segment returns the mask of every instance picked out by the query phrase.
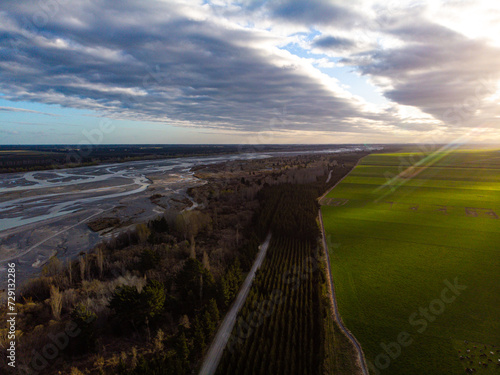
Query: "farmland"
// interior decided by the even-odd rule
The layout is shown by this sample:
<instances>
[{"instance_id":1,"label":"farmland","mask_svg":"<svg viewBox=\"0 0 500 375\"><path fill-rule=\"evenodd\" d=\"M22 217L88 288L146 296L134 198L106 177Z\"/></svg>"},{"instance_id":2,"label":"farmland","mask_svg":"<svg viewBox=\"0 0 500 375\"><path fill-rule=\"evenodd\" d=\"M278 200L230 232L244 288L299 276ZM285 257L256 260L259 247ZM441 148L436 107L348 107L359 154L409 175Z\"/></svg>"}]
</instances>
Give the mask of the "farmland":
<instances>
[{"instance_id":1,"label":"farmland","mask_svg":"<svg viewBox=\"0 0 500 375\"><path fill-rule=\"evenodd\" d=\"M366 157L346 178L321 201L326 233L330 242L337 245L329 248L333 276L340 312L346 325L362 345L372 374L460 374L473 367L478 374L498 373L500 334L500 302L498 242L500 238L500 152L493 150L456 150L449 152L423 153L373 154Z\"/></svg>"},{"instance_id":2,"label":"farmland","mask_svg":"<svg viewBox=\"0 0 500 375\"><path fill-rule=\"evenodd\" d=\"M257 218L257 229L262 235L270 231L273 235L266 258L257 273L248 296L240 312L217 371L217 375L254 374L357 374L354 348L332 319L327 292L323 257L317 243L319 232L316 220L318 207L317 198L325 188L325 184L319 181L311 184L281 184L264 188L259 194L262 209ZM335 180L348 170L337 168ZM350 162L350 166L354 165L355 160Z\"/></svg>"},{"instance_id":3,"label":"farmland","mask_svg":"<svg viewBox=\"0 0 500 375\"><path fill-rule=\"evenodd\" d=\"M315 221L317 189L302 186L287 184L264 189L259 196L265 204L258 221L264 232L271 228L273 236L267 256L262 267L257 273L249 295L239 315L237 323L216 374L303 374L309 372L318 373L321 365L323 321L320 294L321 274L315 259L317 250L314 246L318 233Z\"/></svg>"},{"instance_id":4,"label":"farmland","mask_svg":"<svg viewBox=\"0 0 500 375\"><path fill-rule=\"evenodd\" d=\"M244 340L242 335L231 341L229 350L219 370L218 374L306 374L308 369L319 374L321 336L322 338L321 313L319 306L319 284L317 272L310 275L311 264L307 263L313 253L309 244L281 238L271 243L267 263L254 282L252 290L239 318L237 330L242 331L243 322L247 322L246 333L255 335L254 340ZM230 351L236 349L239 355L231 355ZM283 271L288 272L289 277L282 277ZM297 274L292 273L293 269Z\"/></svg>"}]
</instances>

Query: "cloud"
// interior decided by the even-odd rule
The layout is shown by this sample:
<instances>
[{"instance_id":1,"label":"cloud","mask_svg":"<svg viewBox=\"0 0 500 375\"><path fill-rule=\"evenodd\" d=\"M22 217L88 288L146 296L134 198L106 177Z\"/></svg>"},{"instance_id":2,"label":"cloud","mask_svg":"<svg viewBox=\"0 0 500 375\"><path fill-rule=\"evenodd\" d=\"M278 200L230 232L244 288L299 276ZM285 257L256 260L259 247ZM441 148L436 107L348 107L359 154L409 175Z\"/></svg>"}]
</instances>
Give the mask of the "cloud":
<instances>
[{"instance_id":1,"label":"cloud","mask_svg":"<svg viewBox=\"0 0 500 375\"><path fill-rule=\"evenodd\" d=\"M351 124L364 116L363 103L345 91L335 82L312 68L308 62L274 46L274 36L260 30L250 30L212 18L199 16L196 6L191 9L176 8L167 3L143 3L128 1L121 3L119 7L114 2L102 0L98 2L74 1L69 7L59 9L57 16L48 19L43 28L23 29L21 20L25 17L29 18L29 2L13 5L7 14L13 26L8 38L0 38L2 59L10 65L23 68L0 72L0 88L7 99L39 102L95 110L112 117L165 122L182 126L208 127L247 131L258 131L275 127L275 115L287 107L287 120L280 123L280 129L303 129L363 131L364 124L352 129ZM380 114L367 113L374 118Z\"/></svg>"},{"instance_id":2,"label":"cloud","mask_svg":"<svg viewBox=\"0 0 500 375\"><path fill-rule=\"evenodd\" d=\"M21 108L10 107L0 106L0 112L21 112L28 113L39 114L43 115L50 116L58 117L60 115L49 113L32 110L25 109Z\"/></svg>"},{"instance_id":3,"label":"cloud","mask_svg":"<svg viewBox=\"0 0 500 375\"><path fill-rule=\"evenodd\" d=\"M321 0L299 1L285 0L151 1L78 0L54 2L57 6L45 9L36 0L19 2L9 1L0 3L0 91L7 100L36 102L92 110L105 117L160 122L183 127L194 127L227 132L269 132L280 133L297 131L408 136L426 132L447 132L449 127L469 127L481 120L497 126L498 115L499 47L488 37L472 37L470 31L461 32L451 18L447 19L440 3L431 8L430 3L406 1L396 7L383 1L359 0L351 3ZM337 68L339 60L372 84L389 103L382 107L373 105L363 98L348 91L349 82L341 82L321 71ZM466 14L473 6L467 4L452 8ZM403 106L416 109L406 117ZM298 46L303 49L299 54L293 49Z\"/></svg>"},{"instance_id":4,"label":"cloud","mask_svg":"<svg viewBox=\"0 0 500 375\"><path fill-rule=\"evenodd\" d=\"M383 32L400 41L395 47L367 51L344 58L341 62L355 67L363 74L371 77L387 98L396 103L416 107L442 121L447 126L477 126L487 118L493 118L499 113L497 108L488 105L488 98L497 92L500 78L500 48L490 45L486 40L473 40L445 27L431 23L414 15L413 22L405 25L385 28Z\"/></svg>"},{"instance_id":5,"label":"cloud","mask_svg":"<svg viewBox=\"0 0 500 375\"><path fill-rule=\"evenodd\" d=\"M352 25L357 18L358 20L358 14L346 6L346 4L335 0L315 0L305 1L284 0L280 1L272 1L268 2L272 15L277 18L292 22L302 23L308 25L326 25L335 24L345 26Z\"/></svg>"},{"instance_id":6,"label":"cloud","mask_svg":"<svg viewBox=\"0 0 500 375\"><path fill-rule=\"evenodd\" d=\"M313 42L313 46L325 50L336 50L336 51L349 49L355 46L356 44L355 42L349 39L341 37L329 36L323 36L316 38Z\"/></svg>"},{"instance_id":7,"label":"cloud","mask_svg":"<svg viewBox=\"0 0 500 375\"><path fill-rule=\"evenodd\" d=\"M19 133L18 131L14 131L10 130L0 129L0 133L10 135L18 135Z\"/></svg>"}]
</instances>

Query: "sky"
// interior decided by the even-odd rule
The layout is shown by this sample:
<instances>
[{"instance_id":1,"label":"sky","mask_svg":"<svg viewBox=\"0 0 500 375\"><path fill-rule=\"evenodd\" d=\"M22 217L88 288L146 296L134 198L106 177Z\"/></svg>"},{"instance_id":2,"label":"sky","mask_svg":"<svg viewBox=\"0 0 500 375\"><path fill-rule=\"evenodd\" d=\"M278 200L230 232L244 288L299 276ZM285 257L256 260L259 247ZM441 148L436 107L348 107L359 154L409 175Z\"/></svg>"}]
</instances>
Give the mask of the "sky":
<instances>
[{"instance_id":1,"label":"sky","mask_svg":"<svg viewBox=\"0 0 500 375\"><path fill-rule=\"evenodd\" d=\"M443 143L461 141L476 143L500 143L500 2L488 0L383 1L371 0L271 0L160 1L156 0L1 0L0 5L0 144L233 143L267 144L276 143Z\"/></svg>"}]
</instances>

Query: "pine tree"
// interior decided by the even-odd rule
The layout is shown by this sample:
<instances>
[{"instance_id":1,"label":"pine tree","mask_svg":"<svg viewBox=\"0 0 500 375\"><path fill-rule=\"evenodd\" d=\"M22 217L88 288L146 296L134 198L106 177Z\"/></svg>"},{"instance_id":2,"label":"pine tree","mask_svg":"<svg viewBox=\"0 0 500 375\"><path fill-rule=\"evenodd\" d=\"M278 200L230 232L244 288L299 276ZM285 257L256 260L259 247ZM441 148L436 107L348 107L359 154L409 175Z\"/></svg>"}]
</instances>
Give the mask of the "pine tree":
<instances>
[{"instance_id":1,"label":"pine tree","mask_svg":"<svg viewBox=\"0 0 500 375\"><path fill-rule=\"evenodd\" d=\"M163 284L155 280L151 280L146 286L141 294L141 301L145 310L145 315L146 315L152 318L162 312L166 297L166 296Z\"/></svg>"},{"instance_id":2,"label":"pine tree","mask_svg":"<svg viewBox=\"0 0 500 375\"><path fill-rule=\"evenodd\" d=\"M205 336L202 324L198 318L196 318L193 325L193 335L194 351L199 353L203 352L204 349L206 345L205 340Z\"/></svg>"},{"instance_id":3,"label":"pine tree","mask_svg":"<svg viewBox=\"0 0 500 375\"><path fill-rule=\"evenodd\" d=\"M205 333L207 338L213 336L211 335L215 332L216 324L212 319L212 317L210 311L206 310L204 314L203 315L203 325L205 329Z\"/></svg>"},{"instance_id":4,"label":"pine tree","mask_svg":"<svg viewBox=\"0 0 500 375\"><path fill-rule=\"evenodd\" d=\"M208 310L212 319L215 323L218 323L220 318L220 315L218 307L215 299L211 299L208 304Z\"/></svg>"},{"instance_id":5,"label":"pine tree","mask_svg":"<svg viewBox=\"0 0 500 375\"><path fill-rule=\"evenodd\" d=\"M179 356L179 357L184 363L188 360L190 352L188 346L186 337L184 332L182 332L179 337L178 339L177 346L177 352Z\"/></svg>"}]
</instances>

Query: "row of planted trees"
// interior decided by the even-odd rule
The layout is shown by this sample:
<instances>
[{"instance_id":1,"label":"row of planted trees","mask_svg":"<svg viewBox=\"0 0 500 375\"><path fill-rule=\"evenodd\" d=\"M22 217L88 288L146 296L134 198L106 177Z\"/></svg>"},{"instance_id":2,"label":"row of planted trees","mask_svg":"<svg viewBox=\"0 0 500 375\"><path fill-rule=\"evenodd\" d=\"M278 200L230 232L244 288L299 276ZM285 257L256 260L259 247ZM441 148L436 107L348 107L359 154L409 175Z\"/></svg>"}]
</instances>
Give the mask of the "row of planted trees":
<instances>
[{"instance_id":1,"label":"row of planted trees","mask_svg":"<svg viewBox=\"0 0 500 375\"><path fill-rule=\"evenodd\" d=\"M302 185L285 184L265 187L260 194L262 208L257 225L262 234L269 227L273 236L265 261L255 277L250 293L240 312L235 326L217 371L217 375L298 374L321 374L324 351L324 337L323 320L324 308L321 295L321 286L324 282L324 275L318 257L317 239L319 234L316 218L318 206L317 199L320 188L318 184Z\"/></svg>"}]
</instances>

